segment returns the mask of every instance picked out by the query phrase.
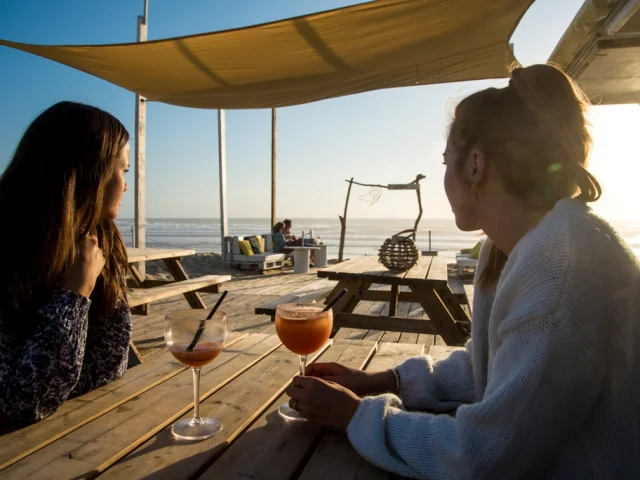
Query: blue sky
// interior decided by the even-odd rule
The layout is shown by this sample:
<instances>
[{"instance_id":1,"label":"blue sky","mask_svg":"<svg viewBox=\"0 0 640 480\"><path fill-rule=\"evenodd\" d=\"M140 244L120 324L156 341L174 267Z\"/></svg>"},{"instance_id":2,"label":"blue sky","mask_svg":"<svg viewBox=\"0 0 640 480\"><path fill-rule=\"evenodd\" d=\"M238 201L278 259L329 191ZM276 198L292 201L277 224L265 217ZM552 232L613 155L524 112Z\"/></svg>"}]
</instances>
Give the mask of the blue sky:
<instances>
[{"instance_id":1,"label":"blue sky","mask_svg":"<svg viewBox=\"0 0 640 480\"><path fill-rule=\"evenodd\" d=\"M492 85L504 86L505 81L484 81L471 83L416 87L375 92L278 110L278 215L290 217L334 217L342 211L346 187L344 179L351 177L366 183L403 183L424 172L425 217L439 218L452 216L442 187L444 132L454 102L468 93ZM218 216L217 131L216 112L149 103L147 121L147 217L214 217ZM61 99L91 103L116 115L132 133L134 125L134 94L76 70L21 52L0 46L0 170L5 167L25 127L41 111ZM84 0L3 0L0 4L0 38L41 44L92 44L130 42L136 39L136 16L142 13L143 0L88 1ZM149 40L238 27L357 3L337 0L237 0L231 1L197 0L149 0ZM269 217L270 208L270 110L227 111L229 213L231 217ZM523 20L513 38L516 54L523 64L545 62L583 0L538 0ZM386 192L375 206L353 200L350 212L354 217L413 217L416 211L415 198L411 192ZM125 195L121 217L133 217L133 188ZM611 214L619 212L620 195L611 201ZM636 107L626 107L629 115L639 118ZM608 135L615 141L616 129L610 128ZM608 112L608 125L617 117ZM353 191L355 199L367 190ZM610 183L624 181L614 175Z\"/></svg>"}]
</instances>

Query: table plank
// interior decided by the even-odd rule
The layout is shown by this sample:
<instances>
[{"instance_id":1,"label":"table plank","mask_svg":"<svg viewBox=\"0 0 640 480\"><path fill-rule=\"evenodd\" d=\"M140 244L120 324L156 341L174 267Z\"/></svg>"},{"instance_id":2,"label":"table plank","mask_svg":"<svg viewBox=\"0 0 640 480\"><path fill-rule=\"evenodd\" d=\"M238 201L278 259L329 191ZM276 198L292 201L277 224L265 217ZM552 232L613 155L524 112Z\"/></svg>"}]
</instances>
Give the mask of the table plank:
<instances>
[{"instance_id":1,"label":"table plank","mask_svg":"<svg viewBox=\"0 0 640 480\"><path fill-rule=\"evenodd\" d=\"M343 480L362 479L373 480L392 479L392 475L374 466L361 457L350 444L347 437L344 433L328 432L324 436L318 447L300 476L299 480ZM394 367L409 357L423 354L423 345L407 344L396 344L382 343L377 352L367 367L366 371L383 371Z\"/></svg>"},{"instance_id":2,"label":"table plank","mask_svg":"<svg viewBox=\"0 0 640 480\"><path fill-rule=\"evenodd\" d=\"M170 249L148 248L127 248L128 263L136 263L144 261L160 260L164 259L194 255L196 254L196 250L184 249Z\"/></svg>"},{"instance_id":3,"label":"table plank","mask_svg":"<svg viewBox=\"0 0 640 480\"><path fill-rule=\"evenodd\" d=\"M465 347L459 347L443 345L431 345L429 348L428 353L432 358L434 362L437 362L445 359L449 357L454 351L465 350Z\"/></svg>"},{"instance_id":4,"label":"table plank","mask_svg":"<svg viewBox=\"0 0 640 480\"><path fill-rule=\"evenodd\" d=\"M406 279L413 279L424 280L427 276L431 267L432 263L432 259L437 257L429 257L425 256L419 258L417 264L408 271L405 276Z\"/></svg>"},{"instance_id":5,"label":"table plank","mask_svg":"<svg viewBox=\"0 0 640 480\"><path fill-rule=\"evenodd\" d=\"M128 370L123 378L79 397L69 400L62 405L55 414L41 421L4 435L0 437L0 471L101 416L187 369L188 368L176 361L171 353L167 351L135 368ZM248 335L248 334L230 332L224 348L228 348Z\"/></svg>"},{"instance_id":6,"label":"table plank","mask_svg":"<svg viewBox=\"0 0 640 480\"><path fill-rule=\"evenodd\" d=\"M333 273L342 272L346 273L353 272L357 272L369 269L371 265L375 265L379 263L377 256L364 256L336 264L322 270L324 272L335 272Z\"/></svg>"},{"instance_id":7,"label":"table plank","mask_svg":"<svg viewBox=\"0 0 640 480\"><path fill-rule=\"evenodd\" d=\"M223 430L214 437L201 442L180 442L173 439L168 428L151 438L141 449L105 473L104 478L149 478L160 479L191 478L226 450L229 446L280 394L297 370L297 357L282 346L233 382L226 386L201 405L201 416L213 416L223 422Z\"/></svg>"},{"instance_id":8,"label":"table plank","mask_svg":"<svg viewBox=\"0 0 640 480\"><path fill-rule=\"evenodd\" d=\"M432 259L430 267L426 279L428 280L440 282L444 281L448 283L448 272L446 258L444 257L435 256L430 258Z\"/></svg>"},{"instance_id":9,"label":"table plank","mask_svg":"<svg viewBox=\"0 0 640 480\"><path fill-rule=\"evenodd\" d=\"M193 397L192 376L190 371L184 371L137 397L114 409L0 472L0 478L22 479L36 474L43 478L93 478L126 454L191 410ZM222 352L216 361L202 368L201 387L201 398L207 398L274 351L280 344L277 337L252 333Z\"/></svg>"},{"instance_id":10,"label":"table plank","mask_svg":"<svg viewBox=\"0 0 640 480\"><path fill-rule=\"evenodd\" d=\"M304 467L304 460L311 452L322 430L321 428L305 422L293 422L287 423L278 416L277 408L289 399L284 395L276 400L251 427L203 475L200 480L225 478L249 478L255 480L268 479L295 478L295 473ZM335 341L333 346L319 360L324 362L335 361L356 368L361 368L373 353L375 343L358 341Z\"/></svg>"},{"instance_id":11,"label":"table plank","mask_svg":"<svg viewBox=\"0 0 640 480\"><path fill-rule=\"evenodd\" d=\"M474 292L474 285L464 285L464 288L467 299L469 310L472 314L473 310Z\"/></svg>"}]
</instances>

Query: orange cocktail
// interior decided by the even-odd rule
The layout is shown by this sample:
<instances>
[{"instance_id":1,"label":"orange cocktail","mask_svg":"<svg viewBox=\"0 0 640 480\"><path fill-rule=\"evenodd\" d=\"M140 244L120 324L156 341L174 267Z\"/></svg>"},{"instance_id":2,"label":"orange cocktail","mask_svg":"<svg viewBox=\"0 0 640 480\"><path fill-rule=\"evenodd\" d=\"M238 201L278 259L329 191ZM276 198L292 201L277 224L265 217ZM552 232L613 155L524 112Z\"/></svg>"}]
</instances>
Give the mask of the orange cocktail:
<instances>
[{"instance_id":1,"label":"orange cocktail","mask_svg":"<svg viewBox=\"0 0 640 480\"><path fill-rule=\"evenodd\" d=\"M321 306L306 305L286 304L277 310L275 321L276 331L283 344L290 350L299 355L309 355L319 350L330 337L333 324L333 318L332 311L323 312Z\"/></svg>"},{"instance_id":2,"label":"orange cocktail","mask_svg":"<svg viewBox=\"0 0 640 480\"><path fill-rule=\"evenodd\" d=\"M279 305L276 310L275 323L277 333L284 346L300 356L300 375L305 376L307 354L311 354L319 350L329 338L333 327L333 313L331 309L323 305L311 304L299 304L291 303ZM282 417L292 420L302 419L297 411L285 404L280 407L279 412Z\"/></svg>"}]
</instances>

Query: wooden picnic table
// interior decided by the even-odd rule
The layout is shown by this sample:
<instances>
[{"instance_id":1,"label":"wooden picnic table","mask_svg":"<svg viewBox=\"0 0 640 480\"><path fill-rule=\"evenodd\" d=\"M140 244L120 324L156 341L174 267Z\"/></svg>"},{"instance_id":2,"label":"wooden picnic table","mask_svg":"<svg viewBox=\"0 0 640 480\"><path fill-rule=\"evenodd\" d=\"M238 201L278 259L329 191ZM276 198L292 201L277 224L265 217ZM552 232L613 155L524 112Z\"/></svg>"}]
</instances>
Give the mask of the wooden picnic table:
<instances>
[{"instance_id":1,"label":"wooden picnic table","mask_svg":"<svg viewBox=\"0 0 640 480\"><path fill-rule=\"evenodd\" d=\"M82 396L68 401L52 416L40 422L14 431L0 432L0 479L20 479L141 478L166 479L187 478L216 479L303 479L350 478L385 479L392 477L360 458L343 433L331 433L305 422L288 423L278 416L277 408L289 399L283 393L298 369L298 357L282 346L277 336L265 334L243 334L232 332L222 353L214 362L201 369L201 415L215 417L223 422L223 430L212 438L199 442L178 441L171 436L170 427L176 420L192 417L192 373L165 351L127 372L122 379ZM352 367L376 371L389 369L407 358L423 353L424 345L380 343L361 340L330 340L313 359L341 362ZM444 346L431 346L429 353L437 359L448 356L452 348Z\"/></svg>"},{"instance_id":2,"label":"wooden picnic table","mask_svg":"<svg viewBox=\"0 0 640 480\"><path fill-rule=\"evenodd\" d=\"M334 330L347 327L354 328L440 335L448 345L463 345L467 339L470 331L470 319L461 305L466 303L465 295L454 294L449 286L446 259L438 256L420 256L417 265L405 272L398 272L389 270L379 263L377 257L368 256L337 264L330 268L318 272L318 278L333 280L339 282L326 299L327 304L344 288L348 292L334 307ZM389 315L382 316L352 313L361 301L390 301ZM429 318L407 318L396 316L399 302L419 303Z\"/></svg>"},{"instance_id":3,"label":"wooden picnic table","mask_svg":"<svg viewBox=\"0 0 640 480\"><path fill-rule=\"evenodd\" d=\"M232 279L226 275L220 282L213 285L205 281L208 277L200 279L190 279L180 261L182 257L196 254L195 250L181 249L137 248L128 248L127 252L130 271L136 287L141 288L164 286L177 282L181 282L181 288L165 288L166 292L161 289L154 289L156 298L165 298L171 290L184 295L191 308L207 308L196 290L206 291L207 286L210 293L218 293L220 283ZM144 261L151 261L153 260L162 260L173 278L173 281L156 280L152 281L143 279L135 264ZM153 301L155 296L146 295L142 292L136 292L140 298L133 302L144 306L143 310L146 314L148 302Z\"/></svg>"}]
</instances>

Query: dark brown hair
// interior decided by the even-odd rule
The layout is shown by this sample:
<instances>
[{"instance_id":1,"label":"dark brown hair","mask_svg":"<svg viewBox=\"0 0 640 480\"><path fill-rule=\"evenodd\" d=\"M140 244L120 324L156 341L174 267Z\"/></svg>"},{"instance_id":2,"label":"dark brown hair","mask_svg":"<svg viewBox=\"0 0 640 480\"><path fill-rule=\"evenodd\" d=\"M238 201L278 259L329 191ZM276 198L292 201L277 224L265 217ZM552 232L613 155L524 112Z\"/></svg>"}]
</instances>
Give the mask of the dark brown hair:
<instances>
[{"instance_id":1,"label":"dark brown hair","mask_svg":"<svg viewBox=\"0 0 640 480\"><path fill-rule=\"evenodd\" d=\"M280 229L285 227L285 224L282 222L277 222L272 228L272 233L280 232L279 231Z\"/></svg>"},{"instance_id":2,"label":"dark brown hair","mask_svg":"<svg viewBox=\"0 0 640 480\"><path fill-rule=\"evenodd\" d=\"M2 218L4 234L0 236L0 251L4 252L7 260L0 270L1 309L12 312L16 321L28 321L33 313L63 281L76 255L80 240L91 234L97 235L99 246L103 250L106 264L92 294L91 318L107 315L113 311L118 300L126 297L124 277L127 263L126 250L121 236L113 220L102 219L101 215L106 186L114 174L116 157L129 140L128 130L115 117L97 108L74 102L60 102L41 113L27 129L19 143L11 161L0 178L0 218Z\"/></svg>"},{"instance_id":3,"label":"dark brown hair","mask_svg":"<svg viewBox=\"0 0 640 480\"><path fill-rule=\"evenodd\" d=\"M512 69L510 84L503 89L491 88L472 94L458 104L450 127L449 138L459 160L456 169L460 173L472 149L479 149L494 166L506 191L530 207L551 209L560 198L576 197L588 203L600 199L602 189L596 178L586 170L587 162L591 147L591 140L585 115L590 102L574 81L559 69L551 65L534 65L529 67ZM489 256L489 260L479 279L480 287L487 287L496 284L507 258L495 245Z\"/></svg>"}]
</instances>

